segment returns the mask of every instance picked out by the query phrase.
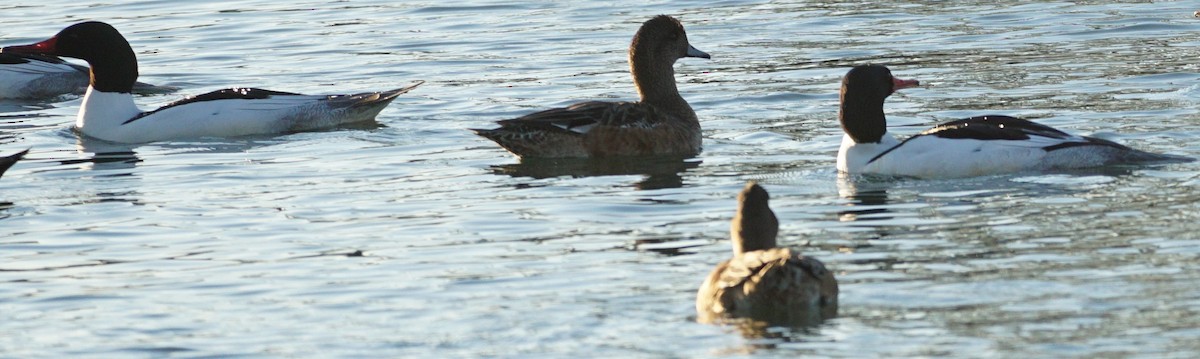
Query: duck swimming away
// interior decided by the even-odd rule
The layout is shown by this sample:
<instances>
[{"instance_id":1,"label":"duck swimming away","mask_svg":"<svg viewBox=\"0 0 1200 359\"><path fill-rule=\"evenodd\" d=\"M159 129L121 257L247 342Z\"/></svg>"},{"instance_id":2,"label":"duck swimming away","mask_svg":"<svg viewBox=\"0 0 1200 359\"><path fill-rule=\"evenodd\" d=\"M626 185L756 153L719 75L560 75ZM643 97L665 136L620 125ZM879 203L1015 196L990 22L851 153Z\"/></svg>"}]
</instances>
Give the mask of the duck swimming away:
<instances>
[{"instance_id":1,"label":"duck swimming away","mask_svg":"<svg viewBox=\"0 0 1200 359\"><path fill-rule=\"evenodd\" d=\"M76 128L85 135L114 142L138 143L187 138L218 137L287 133L331 128L343 124L373 120L377 114L399 95L406 93L420 84L383 92L373 92L348 95L308 95L251 88L231 88L187 98L146 113L136 107L131 92L138 76L136 56L127 40L113 27L103 22L89 21L69 26L50 39L30 45L5 47L0 52L58 56L82 59L90 65L90 81L77 117Z\"/></svg>"},{"instance_id":2,"label":"duck swimming away","mask_svg":"<svg viewBox=\"0 0 1200 359\"><path fill-rule=\"evenodd\" d=\"M628 52L630 71L640 97L639 102L609 102L593 101L538 112L521 117L497 122L501 128L491 129L473 129L475 133L493 141L514 154L523 158L580 158L614 156L661 155L693 156L700 152L702 143L700 127L696 114L679 93L675 82L673 65L677 59L686 57L711 58L708 54L690 45L684 28L678 20L666 15L660 15L645 22L634 36Z\"/></svg>"},{"instance_id":3,"label":"duck swimming away","mask_svg":"<svg viewBox=\"0 0 1200 359\"><path fill-rule=\"evenodd\" d=\"M1140 151L1108 140L1069 134L1050 127L1014 117L990 115L947 122L901 141L888 134L883 107L884 100L897 90L918 86L918 81L895 78L887 67L879 65L861 65L853 68L843 77L839 118L844 134L837 160L837 170L850 174L875 174L930 178L955 178L1030 171L1054 170L1125 164L1188 162L1191 158Z\"/></svg>"},{"instance_id":4,"label":"duck swimming away","mask_svg":"<svg viewBox=\"0 0 1200 359\"><path fill-rule=\"evenodd\" d=\"M698 290L696 304L699 323L714 323L742 317L775 325L810 326L836 316L839 290L835 275L819 260L804 256L791 249L777 247L778 220L768 204L769 196L765 189L753 182L749 182L738 196L738 209L731 225L731 240L733 248L733 258L720 263L710 274Z\"/></svg>"}]
</instances>

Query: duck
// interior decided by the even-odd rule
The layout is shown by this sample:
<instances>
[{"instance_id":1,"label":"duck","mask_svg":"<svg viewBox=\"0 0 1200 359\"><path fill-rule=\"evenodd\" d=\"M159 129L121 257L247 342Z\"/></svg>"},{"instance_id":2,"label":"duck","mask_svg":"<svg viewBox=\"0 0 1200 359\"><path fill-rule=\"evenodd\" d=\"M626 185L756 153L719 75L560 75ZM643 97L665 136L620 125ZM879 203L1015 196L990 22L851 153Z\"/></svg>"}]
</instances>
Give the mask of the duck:
<instances>
[{"instance_id":1,"label":"duck","mask_svg":"<svg viewBox=\"0 0 1200 359\"><path fill-rule=\"evenodd\" d=\"M717 265L698 289L696 300L697 320L702 323L717 323L745 319L777 325L810 326L836 316L839 290L835 275L818 259L806 256L792 249L777 247L778 219L770 208L768 192L754 181L749 181L738 196L738 209L732 221L730 233L734 257Z\"/></svg>"},{"instance_id":2,"label":"duck","mask_svg":"<svg viewBox=\"0 0 1200 359\"><path fill-rule=\"evenodd\" d=\"M67 94L83 94L89 82L89 72L87 67L69 63L57 57L32 54L0 53L0 100L29 100L49 98ZM179 89L171 86L159 86L135 81L133 92L141 94L170 93Z\"/></svg>"},{"instance_id":3,"label":"duck","mask_svg":"<svg viewBox=\"0 0 1200 359\"><path fill-rule=\"evenodd\" d=\"M618 102L590 101L542 111L516 118L495 122L501 127L493 129L471 129L478 135L493 141L520 158L580 158L665 155L694 156L702 150L701 128L696 113L679 93L675 82L673 64L679 59L687 57L711 59L710 55L690 45L685 29L680 21L668 15L659 15L643 23L633 38L628 51L628 63L640 100L636 102Z\"/></svg>"},{"instance_id":4,"label":"duck","mask_svg":"<svg viewBox=\"0 0 1200 359\"><path fill-rule=\"evenodd\" d=\"M844 134L837 158L837 170L850 175L868 174L923 178L958 178L1032 171L1062 170L1112 165L1181 162L1193 161L1188 157L1144 152L1104 139L1070 134L1032 121L1004 115L986 115L946 122L901 141L888 134L883 107L884 100L896 91L919 86L919 81L894 77L887 66L872 64L854 66L844 77L841 88L839 118Z\"/></svg>"},{"instance_id":5,"label":"duck","mask_svg":"<svg viewBox=\"0 0 1200 359\"><path fill-rule=\"evenodd\" d=\"M0 52L68 57L86 61L90 69L89 82L74 127L84 135L108 141L122 143L140 143L202 137L229 137L289 133L325 129L348 123L370 121L399 95L406 93L423 82L390 91L334 95L310 95L253 88L228 88L182 99L151 111L142 111L135 105L131 92L138 75L136 56L129 43L112 25L98 21L87 21L68 26L50 39L29 45L4 47Z\"/></svg>"},{"instance_id":6,"label":"duck","mask_svg":"<svg viewBox=\"0 0 1200 359\"><path fill-rule=\"evenodd\" d=\"M29 151L29 149L27 149L11 155L0 157L0 178L10 168L17 162L23 158Z\"/></svg>"}]
</instances>

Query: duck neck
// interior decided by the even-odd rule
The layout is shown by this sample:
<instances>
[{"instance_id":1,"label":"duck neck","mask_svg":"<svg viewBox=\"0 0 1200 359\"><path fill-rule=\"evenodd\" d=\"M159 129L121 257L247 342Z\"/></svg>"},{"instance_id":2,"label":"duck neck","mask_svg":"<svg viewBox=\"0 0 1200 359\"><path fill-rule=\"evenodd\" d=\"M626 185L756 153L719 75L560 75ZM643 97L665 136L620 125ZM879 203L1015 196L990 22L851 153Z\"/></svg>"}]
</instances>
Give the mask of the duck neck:
<instances>
[{"instance_id":1,"label":"duck neck","mask_svg":"<svg viewBox=\"0 0 1200 359\"><path fill-rule=\"evenodd\" d=\"M778 221L772 210L765 206L760 207L756 206L748 206L740 210L733 221L731 236L734 254L739 255L745 252L770 249L777 247L776 239L778 228Z\"/></svg>"},{"instance_id":2,"label":"duck neck","mask_svg":"<svg viewBox=\"0 0 1200 359\"><path fill-rule=\"evenodd\" d=\"M76 126L80 131L93 137L106 138L105 134L114 129L120 128L127 121L141 113L134 102L132 95L127 92L110 92L102 91L92 86L89 86L84 97L77 117Z\"/></svg>"},{"instance_id":3,"label":"duck neck","mask_svg":"<svg viewBox=\"0 0 1200 359\"><path fill-rule=\"evenodd\" d=\"M841 95L841 106L839 112L839 119L844 132L857 143L879 143L886 132L886 119L883 109L883 97L878 99L843 88Z\"/></svg>"},{"instance_id":4,"label":"duck neck","mask_svg":"<svg viewBox=\"0 0 1200 359\"><path fill-rule=\"evenodd\" d=\"M674 59L660 59L655 57L653 49L643 48L645 43L640 43L629 54L630 71L637 88L641 101L667 111L673 114L681 114L690 121L698 121L695 113L679 93L674 76Z\"/></svg>"}]
</instances>

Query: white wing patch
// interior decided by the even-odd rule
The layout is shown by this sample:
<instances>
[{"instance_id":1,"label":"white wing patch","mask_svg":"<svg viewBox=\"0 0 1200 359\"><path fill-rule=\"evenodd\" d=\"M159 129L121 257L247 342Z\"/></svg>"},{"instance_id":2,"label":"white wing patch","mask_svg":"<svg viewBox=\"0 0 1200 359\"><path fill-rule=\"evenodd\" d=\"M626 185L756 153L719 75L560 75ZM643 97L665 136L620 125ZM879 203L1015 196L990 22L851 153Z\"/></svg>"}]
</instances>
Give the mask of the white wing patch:
<instances>
[{"instance_id":1,"label":"white wing patch","mask_svg":"<svg viewBox=\"0 0 1200 359\"><path fill-rule=\"evenodd\" d=\"M586 125L578 126L573 127L563 123L554 123L553 125L562 129L581 134L585 134L595 127L597 124L593 122Z\"/></svg>"}]
</instances>

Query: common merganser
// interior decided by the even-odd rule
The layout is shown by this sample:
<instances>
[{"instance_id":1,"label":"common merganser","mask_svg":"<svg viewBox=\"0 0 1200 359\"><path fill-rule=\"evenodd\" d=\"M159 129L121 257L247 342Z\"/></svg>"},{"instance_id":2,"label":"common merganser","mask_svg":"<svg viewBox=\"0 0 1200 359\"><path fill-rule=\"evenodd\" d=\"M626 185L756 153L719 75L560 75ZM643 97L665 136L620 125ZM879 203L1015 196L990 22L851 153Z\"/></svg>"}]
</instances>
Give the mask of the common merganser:
<instances>
[{"instance_id":1,"label":"common merganser","mask_svg":"<svg viewBox=\"0 0 1200 359\"><path fill-rule=\"evenodd\" d=\"M504 148L520 157L548 158L576 158L643 155L676 155L691 156L700 153L702 141L701 131L697 116L690 106L679 94L674 77L673 65L677 59L687 57L712 58L709 54L699 50L689 44L683 25L671 16L660 15L645 22L634 36L628 51L630 70L641 99L637 102L611 102L593 101L538 112L521 117L497 122L501 127L496 129L472 129L477 134L494 141Z\"/></svg>"},{"instance_id":2,"label":"common merganser","mask_svg":"<svg viewBox=\"0 0 1200 359\"><path fill-rule=\"evenodd\" d=\"M231 88L187 98L148 112L138 109L130 92L138 75L136 56L128 42L115 28L103 22L89 21L69 26L50 39L30 45L5 47L0 52L28 53L77 58L89 62L91 77L76 123L77 129L85 135L114 142L136 143L185 138L220 137L284 133L330 128L342 124L371 120L396 97L413 89L421 83L395 90L347 95L308 95L251 88Z\"/></svg>"},{"instance_id":3,"label":"common merganser","mask_svg":"<svg viewBox=\"0 0 1200 359\"><path fill-rule=\"evenodd\" d=\"M87 67L72 64L56 57L31 54L0 53L0 99L43 99L68 94L82 94L89 84L89 72ZM179 89L168 86L157 86L136 81L132 92L143 94L168 93Z\"/></svg>"},{"instance_id":4,"label":"common merganser","mask_svg":"<svg viewBox=\"0 0 1200 359\"><path fill-rule=\"evenodd\" d=\"M807 326L835 316L837 312L839 288L834 274L820 261L787 248L777 248L778 219L768 205L769 197L767 191L754 182L748 182L738 197L738 210L731 224L731 239L734 257L721 263L711 273L697 291L696 306L698 322L711 323L736 318L746 318L774 324Z\"/></svg>"},{"instance_id":5,"label":"common merganser","mask_svg":"<svg viewBox=\"0 0 1200 359\"><path fill-rule=\"evenodd\" d=\"M887 67L879 65L860 65L851 69L843 79L839 117L844 134L837 161L837 170L852 174L876 174L931 178L966 177L1027 171L1079 168L1119 164L1132 164L1162 162L1185 162L1193 159L1185 157L1144 152L1104 139L1069 134L1050 127L1014 117L990 115L947 122L901 141L888 134L883 107L884 100L896 90L918 86L920 81L895 78Z\"/></svg>"},{"instance_id":6,"label":"common merganser","mask_svg":"<svg viewBox=\"0 0 1200 359\"><path fill-rule=\"evenodd\" d=\"M30 151L26 149L15 154L2 157L0 157L0 177L11 167L20 160Z\"/></svg>"}]
</instances>

